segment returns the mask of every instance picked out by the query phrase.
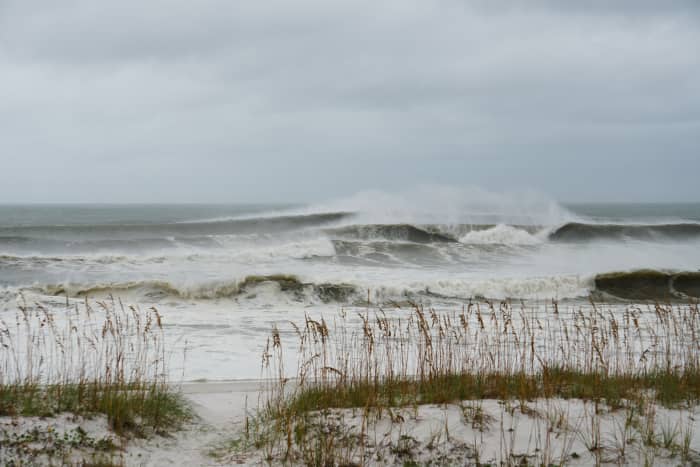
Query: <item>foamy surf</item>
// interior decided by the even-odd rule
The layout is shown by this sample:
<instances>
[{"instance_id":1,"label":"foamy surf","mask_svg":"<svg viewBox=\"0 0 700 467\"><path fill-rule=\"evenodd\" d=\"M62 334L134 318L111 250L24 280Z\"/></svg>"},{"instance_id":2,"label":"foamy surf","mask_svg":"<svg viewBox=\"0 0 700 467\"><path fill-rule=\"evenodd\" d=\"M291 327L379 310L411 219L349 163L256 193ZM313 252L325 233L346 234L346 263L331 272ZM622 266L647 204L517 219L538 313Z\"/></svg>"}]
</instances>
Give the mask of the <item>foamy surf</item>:
<instances>
[{"instance_id":1,"label":"foamy surf","mask_svg":"<svg viewBox=\"0 0 700 467\"><path fill-rule=\"evenodd\" d=\"M291 275L306 284L349 284L358 289L391 290L391 299L418 294L435 297L543 298L547 296L579 299L594 291L589 279L613 271L655 270L692 271L700 264L700 219L639 223L617 212L614 222L605 222L605 218L579 215L547 198L532 194L508 195L473 189L421 187L404 193L364 192L345 199L303 207L278 206L212 207L173 207L165 211L152 207L66 208L66 218L56 218L52 211L38 210L35 218L24 211L11 212L0 224L0 279L3 285L19 289L60 284L81 284L74 293L111 288L120 293L137 288L158 289L160 294L196 300L238 295L237 283L249 276Z\"/></svg>"},{"instance_id":2,"label":"foamy surf","mask_svg":"<svg viewBox=\"0 0 700 467\"><path fill-rule=\"evenodd\" d=\"M538 234L529 232L525 229L503 224L500 224L491 228L480 230L474 230L460 237L459 242L466 244L474 244L476 245L483 244L520 245L534 245L541 244L544 240L542 231Z\"/></svg>"},{"instance_id":3,"label":"foamy surf","mask_svg":"<svg viewBox=\"0 0 700 467\"><path fill-rule=\"evenodd\" d=\"M36 208L2 208L0 222L0 318L11 324L19 305L41 303L68 317L70 308L77 302L111 300L157 309L164 314L172 347L189 354L188 376L225 379L228 370L236 376L257 377L259 349L273 324L301 320L306 312L329 316L343 309L354 315L370 308L394 311L398 317L414 303L441 310L455 310L479 300L524 302L546 319L546 308L553 299L575 306L591 299L620 303L696 300L700 290L697 270L700 263L700 212L685 207L683 220L636 208L632 218L621 207L598 212L596 207L572 210L542 196L497 194L475 189L466 190L418 188L405 193L362 193L345 199L305 206L144 206Z\"/></svg>"},{"instance_id":4,"label":"foamy surf","mask_svg":"<svg viewBox=\"0 0 700 467\"><path fill-rule=\"evenodd\" d=\"M503 299L528 300L607 298L622 300L660 301L694 299L700 298L700 271L684 271L636 270L602 273L593 276L571 275L473 279L463 278L428 279L421 281L403 281L397 279L371 284L354 279L332 282L316 282L290 274L254 275L231 279L194 283L151 280L118 282L45 284L24 288L40 294L77 298L119 296L159 303L175 300L250 300L259 302L259 292L264 291L266 300L275 305L291 301L308 305L319 302L351 305L364 304L369 300L381 303L393 303L407 300L416 302L445 299L452 302L479 299L499 300Z\"/></svg>"}]
</instances>

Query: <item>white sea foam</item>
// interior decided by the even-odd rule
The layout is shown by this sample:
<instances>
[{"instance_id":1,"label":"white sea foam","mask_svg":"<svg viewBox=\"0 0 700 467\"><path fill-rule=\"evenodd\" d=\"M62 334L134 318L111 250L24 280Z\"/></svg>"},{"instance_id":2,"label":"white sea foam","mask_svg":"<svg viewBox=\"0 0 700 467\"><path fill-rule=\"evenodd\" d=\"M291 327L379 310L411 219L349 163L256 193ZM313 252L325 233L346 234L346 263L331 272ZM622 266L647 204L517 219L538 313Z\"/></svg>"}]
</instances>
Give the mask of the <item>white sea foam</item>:
<instances>
[{"instance_id":1,"label":"white sea foam","mask_svg":"<svg viewBox=\"0 0 700 467\"><path fill-rule=\"evenodd\" d=\"M218 256L227 258L227 260L243 264L255 264L259 262L279 261L285 259L306 259L318 256L332 256L335 252L331 239L316 232L309 235L283 238L257 238L248 240L235 236L218 236L214 239L224 251L218 252ZM205 251L202 258L207 255Z\"/></svg>"},{"instance_id":2,"label":"white sea foam","mask_svg":"<svg viewBox=\"0 0 700 467\"><path fill-rule=\"evenodd\" d=\"M343 212L355 214L355 217L338 222L338 224L380 224L401 223L424 224L489 224L560 225L564 223L580 220L575 214L544 194L533 191L512 192L508 193L490 191L474 186L426 185L428 184L401 191L390 192L379 190L371 190L359 192L350 196L298 207L281 208L232 216L224 216L188 222L221 222L259 218L268 219L279 217L298 216Z\"/></svg>"},{"instance_id":3,"label":"white sea foam","mask_svg":"<svg viewBox=\"0 0 700 467\"><path fill-rule=\"evenodd\" d=\"M469 281L458 281L446 280L438 281L431 286L430 291L446 295L455 294L468 297L542 299L559 298L557 299L585 297L590 291L592 287L592 278L575 275L563 275L561 276L554 276L519 278L498 278Z\"/></svg>"},{"instance_id":4,"label":"white sea foam","mask_svg":"<svg viewBox=\"0 0 700 467\"><path fill-rule=\"evenodd\" d=\"M543 238L537 235L534 235L522 229L508 225L500 224L495 227L483 230L474 230L460 237L459 242L466 244L491 244L514 245L534 245L543 243Z\"/></svg>"},{"instance_id":5,"label":"white sea foam","mask_svg":"<svg viewBox=\"0 0 700 467\"><path fill-rule=\"evenodd\" d=\"M423 185L401 192L369 191L361 192L349 197L307 207L300 211L305 213L322 212L357 212L357 218L352 222L363 223L461 224L488 224L557 225L579 219L575 215L555 201L542 194L530 191L518 193L500 193L488 191L477 187L464 187Z\"/></svg>"}]
</instances>

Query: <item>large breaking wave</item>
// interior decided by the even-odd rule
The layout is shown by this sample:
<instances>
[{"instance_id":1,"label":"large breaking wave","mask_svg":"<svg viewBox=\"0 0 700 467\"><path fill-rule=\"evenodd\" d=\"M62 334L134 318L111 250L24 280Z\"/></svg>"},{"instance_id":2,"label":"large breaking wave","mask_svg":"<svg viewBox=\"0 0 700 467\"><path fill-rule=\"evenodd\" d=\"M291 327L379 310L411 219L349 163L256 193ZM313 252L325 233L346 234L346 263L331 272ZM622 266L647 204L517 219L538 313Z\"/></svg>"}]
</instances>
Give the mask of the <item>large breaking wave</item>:
<instances>
[{"instance_id":1,"label":"large breaking wave","mask_svg":"<svg viewBox=\"0 0 700 467\"><path fill-rule=\"evenodd\" d=\"M572 222L557 226L529 224L480 224L464 223L438 224L386 223L368 224L352 222L360 216L350 212L325 212L323 213L201 222L154 224L137 224L115 225L110 224L0 227L0 254L62 252L72 253L109 251L124 252L139 252L181 247L206 248L227 247L226 239L261 241L294 232L314 232L331 240L390 241L429 244L460 243L470 245L490 244L513 245L533 245L545 242L576 243L602 241L614 241L625 242L631 240L654 242L683 241L700 239L700 223L642 224L611 224Z\"/></svg>"},{"instance_id":2,"label":"large breaking wave","mask_svg":"<svg viewBox=\"0 0 700 467\"><path fill-rule=\"evenodd\" d=\"M338 282L310 282L291 274L251 275L236 279L190 284L161 280L91 283L64 283L37 285L27 289L51 296L66 296L74 298L134 295L139 299L159 300L169 298L206 300L229 299L256 299L264 291L266 300L276 302L291 300L303 303L316 302L350 304L366 304L368 296L385 304L408 300L443 299L462 301L477 299L574 299L579 298L612 299L637 302L652 301L662 302L695 300L700 299L700 271L673 272L654 270L631 271L603 273L588 277L577 275L567 275L543 277L475 279L450 279L400 282L388 284L375 284L373 288L366 283Z\"/></svg>"},{"instance_id":3,"label":"large breaking wave","mask_svg":"<svg viewBox=\"0 0 700 467\"><path fill-rule=\"evenodd\" d=\"M553 241L574 241L619 240L623 241L627 239L654 241L683 240L700 238L700 224L694 223L650 224L590 224L575 222L577 223L568 223L554 230L548 237Z\"/></svg>"},{"instance_id":4,"label":"large breaking wave","mask_svg":"<svg viewBox=\"0 0 700 467\"><path fill-rule=\"evenodd\" d=\"M408 297L463 300L478 296L492 298L579 298L591 295L625 300L686 299L699 296L695 271L700 263L700 222L664 219L664 223L625 223L624 215L613 223L591 217L579 217L549 200L534 196L501 196L473 190L462 191L418 189L408 194L367 193L324 205L265 212L260 210L233 217L178 219L148 218L152 210L127 218L141 221L70 222L60 223L39 220L12 225L0 219L0 287L31 288L49 294L83 295L111 291L200 300L260 296L260 286L274 295L303 301L333 298L349 304L370 289L392 301ZM247 277L264 277L268 279L250 282Z\"/></svg>"}]
</instances>

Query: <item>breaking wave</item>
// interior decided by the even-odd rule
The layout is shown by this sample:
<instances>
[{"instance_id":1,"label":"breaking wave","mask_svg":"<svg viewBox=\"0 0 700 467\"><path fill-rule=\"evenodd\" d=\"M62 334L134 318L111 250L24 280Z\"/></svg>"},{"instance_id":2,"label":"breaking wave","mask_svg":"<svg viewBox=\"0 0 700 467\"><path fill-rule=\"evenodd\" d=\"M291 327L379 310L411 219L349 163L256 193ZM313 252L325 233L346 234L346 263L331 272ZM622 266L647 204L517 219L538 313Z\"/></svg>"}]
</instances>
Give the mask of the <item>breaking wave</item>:
<instances>
[{"instance_id":1,"label":"breaking wave","mask_svg":"<svg viewBox=\"0 0 700 467\"><path fill-rule=\"evenodd\" d=\"M290 298L303 302L319 299L324 302L354 303L366 300L367 285L347 282L334 283L326 282L316 283L303 281L295 275L274 274L247 276L239 280L221 281L192 285L172 283L168 281L154 280L90 284L58 284L32 287L32 289L46 295L77 297L134 294L152 299L158 299L167 297L205 300L242 297L255 298L258 287L273 286L279 299ZM419 301L427 297L460 300L468 300L474 298L571 298L586 296L590 280L576 276L560 276L511 279L496 278L481 280L453 279L398 283L379 285L372 288L374 296L389 302L406 299Z\"/></svg>"},{"instance_id":2,"label":"breaking wave","mask_svg":"<svg viewBox=\"0 0 700 467\"><path fill-rule=\"evenodd\" d=\"M418 226L407 224L397 224L393 225L356 225L333 229L327 231L328 233L342 238L366 240L373 240L380 239L418 243L445 243L456 242L456 239L429 226Z\"/></svg>"},{"instance_id":3,"label":"breaking wave","mask_svg":"<svg viewBox=\"0 0 700 467\"><path fill-rule=\"evenodd\" d=\"M526 229L508 225L500 224L491 228L474 230L460 237L459 241L464 244L475 244L473 245L486 244L517 245L535 245L540 244L544 241L536 235Z\"/></svg>"},{"instance_id":4,"label":"breaking wave","mask_svg":"<svg viewBox=\"0 0 700 467\"><path fill-rule=\"evenodd\" d=\"M38 239L67 240L116 239L153 239L183 237L192 237L233 234L257 234L281 232L331 224L350 218L354 214L346 212L331 212L325 213L268 217L256 217L216 221L153 224L149 223L129 224L93 224L20 226L0 227L0 245L7 243L18 243Z\"/></svg>"},{"instance_id":5,"label":"breaking wave","mask_svg":"<svg viewBox=\"0 0 700 467\"><path fill-rule=\"evenodd\" d=\"M120 216L97 207L87 214L74 207L74 216L61 225L61 214L18 210L15 217L23 221L0 219L0 287L23 287L32 286L49 294L137 293L158 298L193 299L245 298L254 295L306 301L331 299L350 304L370 288L390 300L410 299L529 298L581 298L593 294L625 300L682 299L700 296L700 284L693 270L700 261L700 223L684 218L624 217L601 217L576 215L552 201L538 196L509 196L474 190L437 189L433 187L396 195L372 192L323 205L277 210L208 209L200 212L192 208L158 214L158 210L135 207L122 209ZM630 221L650 223L624 224Z\"/></svg>"},{"instance_id":6,"label":"breaking wave","mask_svg":"<svg viewBox=\"0 0 700 467\"><path fill-rule=\"evenodd\" d=\"M638 225L616 224L600 224L568 223L553 231L548 237L554 241L583 241L606 240L622 240L629 239L653 241L658 240L682 240L700 238L700 224L696 223L654 224Z\"/></svg>"},{"instance_id":7,"label":"breaking wave","mask_svg":"<svg viewBox=\"0 0 700 467\"><path fill-rule=\"evenodd\" d=\"M47 295L77 297L133 294L155 300L167 297L185 299L207 300L233 298L256 298L258 292L267 287L267 300L276 295L278 300L291 299L303 303L316 301L352 304L363 303L370 289L374 298L387 303L403 300L420 301L427 299L467 300L474 299L577 299L591 296L597 299L616 299L626 301L673 301L693 299L700 299L700 271L670 272L655 270L634 270L636 271L601 273L592 277L573 274L567 275L532 277L470 279L464 278L393 282L378 284L355 283L351 281L335 282L317 282L305 281L294 275L286 274L250 275L237 279L196 284L179 284L162 280L154 280L76 284L71 283L35 286L30 289Z\"/></svg>"},{"instance_id":8,"label":"breaking wave","mask_svg":"<svg viewBox=\"0 0 700 467\"><path fill-rule=\"evenodd\" d=\"M596 292L621 299L630 300L657 300L662 301L695 298L700 298L700 272L667 272L655 270L639 270L626 272L616 272L596 275L594 283Z\"/></svg>"},{"instance_id":9,"label":"breaking wave","mask_svg":"<svg viewBox=\"0 0 700 467\"><path fill-rule=\"evenodd\" d=\"M41 293L54 296L63 295L71 297L80 297L130 293L135 293L153 299L167 296L188 299L211 299L230 298L249 293L254 292L257 287L267 284L271 284L277 287L279 293L292 295L299 300L313 296L325 302L336 301L346 301L358 291L354 285L324 283L316 284L303 282L294 275L274 274L272 275L249 275L239 280L223 281L217 281L193 285L177 284L168 281L158 280L116 282L93 284L57 284L32 287L32 289Z\"/></svg>"}]
</instances>

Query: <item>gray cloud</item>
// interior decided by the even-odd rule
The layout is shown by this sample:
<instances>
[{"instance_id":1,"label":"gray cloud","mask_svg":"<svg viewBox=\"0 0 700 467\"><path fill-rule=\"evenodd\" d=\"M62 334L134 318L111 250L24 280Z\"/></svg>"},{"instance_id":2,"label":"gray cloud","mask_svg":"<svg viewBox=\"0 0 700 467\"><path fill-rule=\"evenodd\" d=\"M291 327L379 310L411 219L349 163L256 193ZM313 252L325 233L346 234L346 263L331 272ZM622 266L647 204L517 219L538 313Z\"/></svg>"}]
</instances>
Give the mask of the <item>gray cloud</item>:
<instances>
[{"instance_id":1,"label":"gray cloud","mask_svg":"<svg viewBox=\"0 0 700 467\"><path fill-rule=\"evenodd\" d=\"M0 3L0 152L4 169L11 175L0 187L0 201L276 201L321 199L370 188L395 189L418 183L534 188L562 199L699 200L700 191L692 176L700 169L700 9L696 1L526 2L441 0L341 1L301 0L296 2L152 1L93 2L89 0L28 2L10 0Z\"/></svg>"}]
</instances>

